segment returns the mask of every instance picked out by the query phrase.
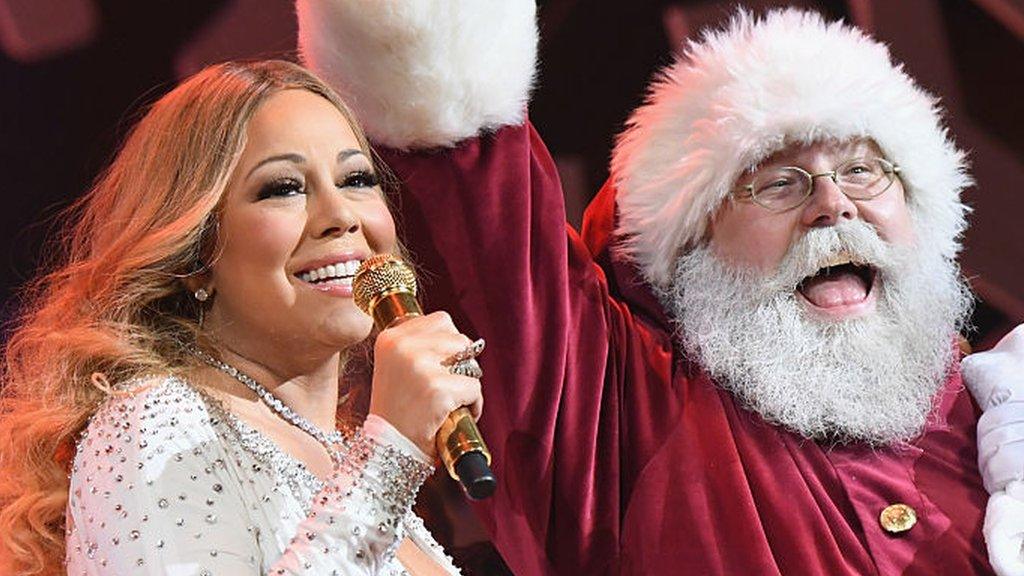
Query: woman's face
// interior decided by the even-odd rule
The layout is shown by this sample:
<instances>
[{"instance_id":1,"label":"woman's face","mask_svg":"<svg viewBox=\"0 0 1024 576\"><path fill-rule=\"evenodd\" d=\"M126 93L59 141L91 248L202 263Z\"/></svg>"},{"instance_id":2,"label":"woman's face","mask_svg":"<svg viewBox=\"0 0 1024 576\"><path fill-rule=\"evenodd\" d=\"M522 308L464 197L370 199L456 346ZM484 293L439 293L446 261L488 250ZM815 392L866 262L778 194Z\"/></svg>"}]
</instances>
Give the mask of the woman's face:
<instances>
[{"instance_id":1,"label":"woman's face","mask_svg":"<svg viewBox=\"0 0 1024 576\"><path fill-rule=\"evenodd\" d=\"M215 293L205 324L222 344L253 359L280 357L291 361L331 354L367 338L373 321L353 304L351 281L356 267L371 254L396 250L395 226L381 192L376 172L342 113L327 100L309 91L293 89L279 92L262 104L247 126L247 143L226 188L209 284Z\"/></svg>"}]
</instances>

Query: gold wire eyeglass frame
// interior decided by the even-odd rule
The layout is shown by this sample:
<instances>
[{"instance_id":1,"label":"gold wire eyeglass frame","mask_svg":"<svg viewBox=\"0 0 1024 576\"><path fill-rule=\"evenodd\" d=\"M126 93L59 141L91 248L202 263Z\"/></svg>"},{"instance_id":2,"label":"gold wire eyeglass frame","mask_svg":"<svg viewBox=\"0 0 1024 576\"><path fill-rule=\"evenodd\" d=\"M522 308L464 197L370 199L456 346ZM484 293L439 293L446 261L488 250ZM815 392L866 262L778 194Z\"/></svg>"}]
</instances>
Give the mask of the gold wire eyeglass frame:
<instances>
[{"instance_id":1,"label":"gold wire eyeglass frame","mask_svg":"<svg viewBox=\"0 0 1024 576\"><path fill-rule=\"evenodd\" d=\"M788 166L780 167L779 170L791 170L801 175L805 182L805 193L800 199L791 205L784 207L774 207L759 201L755 190L754 183L744 185L733 191L732 196L737 200L749 200L770 211L778 213L794 209L804 204L813 193L814 187L814 179L828 176L833 182L848 198L856 200L869 200L880 196L890 188L900 173L899 166L883 158L853 158L843 162L831 171L813 174L797 166ZM858 194L858 190L851 191L841 182L839 175L843 168L858 163L868 162L869 161L877 161L882 168L882 172L889 177L889 181L879 190L870 194Z\"/></svg>"}]
</instances>

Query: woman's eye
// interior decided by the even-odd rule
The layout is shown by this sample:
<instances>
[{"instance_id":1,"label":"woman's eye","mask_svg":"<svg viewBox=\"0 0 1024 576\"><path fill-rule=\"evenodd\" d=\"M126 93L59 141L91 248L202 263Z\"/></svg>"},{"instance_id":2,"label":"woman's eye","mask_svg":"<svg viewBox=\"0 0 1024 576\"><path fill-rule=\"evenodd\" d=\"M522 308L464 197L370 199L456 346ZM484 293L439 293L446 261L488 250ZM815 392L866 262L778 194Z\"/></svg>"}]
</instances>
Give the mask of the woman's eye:
<instances>
[{"instance_id":1,"label":"woman's eye","mask_svg":"<svg viewBox=\"0 0 1024 576\"><path fill-rule=\"evenodd\" d=\"M288 178L273 181L265 185L260 191L258 197L259 200L276 197L290 197L304 192L302 182Z\"/></svg>"},{"instance_id":2,"label":"woman's eye","mask_svg":"<svg viewBox=\"0 0 1024 576\"><path fill-rule=\"evenodd\" d=\"M375 173L368 171L357 171L348 174L340 184L340 187L350 188L349 187L357 188L374 187L379 184L379 178Z\"/></svg>"}]
</instances>

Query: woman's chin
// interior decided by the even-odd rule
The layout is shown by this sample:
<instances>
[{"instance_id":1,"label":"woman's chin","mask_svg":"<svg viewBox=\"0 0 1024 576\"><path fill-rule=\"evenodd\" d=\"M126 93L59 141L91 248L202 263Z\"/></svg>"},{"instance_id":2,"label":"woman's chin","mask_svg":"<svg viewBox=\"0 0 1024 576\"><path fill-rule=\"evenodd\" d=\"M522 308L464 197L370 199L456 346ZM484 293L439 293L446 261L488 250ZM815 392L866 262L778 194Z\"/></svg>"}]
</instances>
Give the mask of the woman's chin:
<instances>
[{"instance_id":1,"label":"woman's chin","mask_svg":"<svg viewBox=\"0 0 1024 576\"><path fill-rule=\"evenodd\" d=\"M323 318L322 322L316 327L316 334L313 338L316 342L321 344L325 349L337 351L346 349L365 341L369 336L373 328L373 320L360 310L353 306L348 310L339 310Z\"/></svg>"}]
</instances>

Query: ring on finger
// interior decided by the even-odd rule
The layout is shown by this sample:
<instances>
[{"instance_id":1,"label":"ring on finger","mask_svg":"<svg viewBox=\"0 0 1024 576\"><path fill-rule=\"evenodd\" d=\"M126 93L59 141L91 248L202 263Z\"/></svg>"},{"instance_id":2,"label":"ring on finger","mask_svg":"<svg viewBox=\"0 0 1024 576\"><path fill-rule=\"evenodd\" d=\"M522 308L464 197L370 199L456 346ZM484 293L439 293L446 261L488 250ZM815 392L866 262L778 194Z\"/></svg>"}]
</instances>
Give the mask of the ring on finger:
<instances>
[{"instance_id":1,"label":"ring on finger","mask_svg":"<svg viewBox=\"0 0 1024 576\"><path fill-rule=\"evenodd\" d=\"M485 347L485 343L484 339L480 338L470 344L461 350L442 361L442 365L448 366L452 366L464 361L476 358L481 354Z\"/></svg>"},{"instance_id":2,"label":"ring on finger","mask_svg":"<svg viewBox=\"0 0 1024 576\"><path fill-rule=\"evenodd\" d=\"M482 369L475 358L468 358L454 363L448 367L450 373L478 379L482 377L483 373Z\"/></svg>"}]
</instances>

